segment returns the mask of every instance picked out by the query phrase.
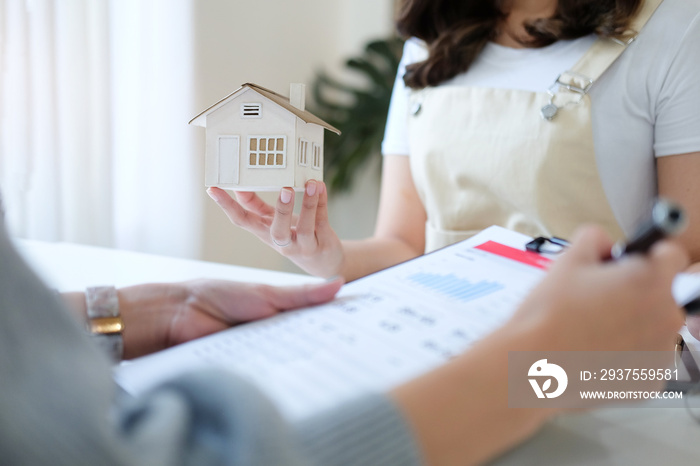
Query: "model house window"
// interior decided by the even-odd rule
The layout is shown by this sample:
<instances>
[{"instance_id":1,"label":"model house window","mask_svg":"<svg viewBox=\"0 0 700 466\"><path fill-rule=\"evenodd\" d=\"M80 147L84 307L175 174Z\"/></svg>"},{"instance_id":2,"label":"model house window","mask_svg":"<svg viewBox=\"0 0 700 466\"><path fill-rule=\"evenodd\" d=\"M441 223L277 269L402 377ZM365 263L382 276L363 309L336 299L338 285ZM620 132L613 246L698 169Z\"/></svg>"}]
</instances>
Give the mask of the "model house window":
<instances>
[{"instance_id":1,"label":"model house window","mask_svg":"<svg viewBox=\"0 0 700 466\"><path fill-rule=\"evenodd\" d=\"M317 144L313 144L313 165L312 165L314 169L321 169L322 165L322 150L321 146Z\"/></svg>"},{"instance_id":2,"label":"model house window","mask_svg":"<svg viewBox=\"0 0 700 466\"><path fill-rule=\"evenodd\" d=\"M241 106L241 118L262 118L262 103L243 103Z\"/></svg>"},{"instance_id":3,"label":"model house window","mask_svg":"<svg viewBox=\"0 0 700 466\"><path fill-rule=\"evenodd\" d=\"M300 166L308 166L308 148L309 144L307 140L301 139L299 141L299 149L298 162Z\"/></svg>"},{"instance_id":4,"label":"model house window","mask_svg":"<svg viewBox=\"0 0 700 466\"><path fill-rule=\"evenodd\" d=\"M249 136L249 167L262 168L284 168L286 165L286 137L282 136Z\"/></svg>"}]
</instances>

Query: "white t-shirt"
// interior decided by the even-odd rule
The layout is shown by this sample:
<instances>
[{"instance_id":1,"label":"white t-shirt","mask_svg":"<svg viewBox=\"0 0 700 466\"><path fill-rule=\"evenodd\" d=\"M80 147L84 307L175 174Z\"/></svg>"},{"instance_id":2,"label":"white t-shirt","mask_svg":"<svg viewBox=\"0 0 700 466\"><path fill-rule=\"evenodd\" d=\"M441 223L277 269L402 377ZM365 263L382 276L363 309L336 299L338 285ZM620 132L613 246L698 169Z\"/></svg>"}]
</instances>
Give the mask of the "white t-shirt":
<instances>
[{"instance_id":1,"label":"white t-shirt","mask_svg":"<svg viewBox=\"0 0 700 466\"><path fill-rule=\"evenodd\" d=\"M592 123L597 164L604 189L616 218L627 235L633 233L638 222L647 215L649 206L657 191L654 157L700 152L700 9L700 0L664 0L637 38L628 48L594 84L590 92L592 104ZM442 85L455 85L518 89L540 92L546 91L561 73L573 67L595 41L594 35L571 41L561 41L540 49L514 49L489 43L467 72L459 75ZM411 39L406 42L392 97L382 149L383 154L410 155L407 131L408 100L409 92L402 80L407 64L425 60L427 52L421 40ZM542 118L538 113L532 118Z\"/></svg>"}]
</instances>

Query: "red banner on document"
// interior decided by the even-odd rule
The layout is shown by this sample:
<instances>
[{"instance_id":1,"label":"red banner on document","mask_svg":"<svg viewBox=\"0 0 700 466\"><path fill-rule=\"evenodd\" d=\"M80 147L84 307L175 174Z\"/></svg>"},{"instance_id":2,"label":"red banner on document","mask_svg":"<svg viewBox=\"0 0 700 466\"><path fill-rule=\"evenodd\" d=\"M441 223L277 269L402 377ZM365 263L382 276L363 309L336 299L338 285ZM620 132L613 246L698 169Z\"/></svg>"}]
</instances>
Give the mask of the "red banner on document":
<instances>
[{"instance_id":1,"label":"red banner on document","mask_svg":"<svg viewBox=\"0 0 700 466\"><path fill-rule=\"evenodd\" d=\"M552 261L551 259L544 257L537 253L508 246L493 241L489 241L475 247L477 249L494 254L542 269L547 269Z\"/></svg>"}]
</instances>

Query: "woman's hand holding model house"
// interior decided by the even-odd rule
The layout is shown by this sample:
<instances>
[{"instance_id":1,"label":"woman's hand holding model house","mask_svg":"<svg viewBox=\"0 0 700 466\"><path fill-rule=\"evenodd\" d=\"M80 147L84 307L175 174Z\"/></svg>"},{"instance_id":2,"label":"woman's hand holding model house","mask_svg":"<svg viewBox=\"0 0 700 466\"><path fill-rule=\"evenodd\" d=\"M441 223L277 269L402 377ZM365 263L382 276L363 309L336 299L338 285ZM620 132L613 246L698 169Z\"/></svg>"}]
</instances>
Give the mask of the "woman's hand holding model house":
<instances>
[{"instance_id":1,"label":"woman's hand holding model house","mask_svg":"<svg viewBox=\"0 0 700 466\"><path fill-rule=\"evenodd\" d=\"M265 203L256 193L237 191L235 200L224 191L218 188L209 188L208 193L223 210L234 224L252 233L310 274L327 278L341 274L345 257L340 239L329 225L327 206L328 202L327 189L323 182L312 180L307 183L299 215L294 215L294 191L290 188L282 188L275 207Z\"/></svg>"},{"instance_id":2,"label":"woman's hand holding model house","mask_svg":"<svg viewBox=\"0 0 700 466\"><path fill-rule=\"evenodd\" d=\"M307 183L299 215L293 215L294 200L293 191L289 188L282 188L275 207L266 203L254 193L237 191L235 200L219 188L210 188L208 192L234 224L250 232L291 260L308 273L323 277L342 276L347 282L423 254L425 250L425 228L427 215L412 181L407 157L396 155L384 155L381 188L378 215L374 233L371 237L360 240L340 240L329 224L327 204L328 199L326 186L322 182L312 180Z\"/></svg>"}]
</instances>

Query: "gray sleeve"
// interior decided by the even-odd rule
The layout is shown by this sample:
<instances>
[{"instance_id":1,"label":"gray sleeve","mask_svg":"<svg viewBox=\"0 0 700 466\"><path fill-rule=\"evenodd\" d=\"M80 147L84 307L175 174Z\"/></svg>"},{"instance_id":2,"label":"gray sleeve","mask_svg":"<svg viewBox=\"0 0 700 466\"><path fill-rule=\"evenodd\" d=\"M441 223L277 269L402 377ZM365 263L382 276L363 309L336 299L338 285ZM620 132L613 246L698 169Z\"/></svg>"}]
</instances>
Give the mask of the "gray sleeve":
<instances>
[{"instance_id":1,"label":"gray sleeve","mask_svg":"<svg viewBox=\"0 0 700 466\"><path fill-rule=\"evenodd\" d=\"M401 412L387 396L377 394L360 398L302 423L298 427L302 443L317 465L411 465L420 464L421 460L412 435Z\"/></svg>"},{"instance_id":2,"label":"gray sleeve","mask_svg":"<svg viewBox=\"0 0 700 466\"><path fill-rule=\"evenodd\" d=\"M150 459L144 464L189 464L198 465L221 464L266 465L278 464L293 465L412 465L420 463L412 437L402 416L390 400L382 395L369 395L296 425L290 425L283 420L273 406L255 387L232 375L214 371L207 371L188 375L165 384L143 398L127 403L120 421L123 433L138 450L138 457Z\"/></svg>"},{"instance_id":3,"label":"gray sleeve","mask_svg":"<svg viewBox=\"0 0 700 466\"><path fill-rule=\"evenodd\" d=\"M291 425L284 421L270 402L254 387L232 374L211 371L191 374L164 384L145 396L134 399L118 394L110 372L109 362L92 343L55 295L44 286L14 251L0 222L0 454L3 463L42 465L108 464L151 465L194 464L198 465L223 464L249 465L417 464L418 454L408 426L390 400L382 395L366 397L298 425Z\"/></svg>"}]
</instances>

